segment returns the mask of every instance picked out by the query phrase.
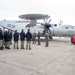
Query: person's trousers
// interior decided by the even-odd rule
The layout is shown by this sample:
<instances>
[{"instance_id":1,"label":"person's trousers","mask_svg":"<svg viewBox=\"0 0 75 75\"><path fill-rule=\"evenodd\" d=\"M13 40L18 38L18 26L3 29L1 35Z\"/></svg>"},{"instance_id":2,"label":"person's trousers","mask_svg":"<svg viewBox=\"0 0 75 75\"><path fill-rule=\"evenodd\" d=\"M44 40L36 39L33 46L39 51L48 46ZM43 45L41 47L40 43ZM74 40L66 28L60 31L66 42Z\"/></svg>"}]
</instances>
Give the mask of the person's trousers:
<instances>
[{"instance_id":1,"label":"person's trousers","mask_svg":"<svg viewBox=\"0 0 75 75\"><path fill-rule=\"evenodd\" d=\"M31 48L31 41L27 41L26 44L26 49L28 49L28 46L30 50Z\"/></svg>"}]
</instances>

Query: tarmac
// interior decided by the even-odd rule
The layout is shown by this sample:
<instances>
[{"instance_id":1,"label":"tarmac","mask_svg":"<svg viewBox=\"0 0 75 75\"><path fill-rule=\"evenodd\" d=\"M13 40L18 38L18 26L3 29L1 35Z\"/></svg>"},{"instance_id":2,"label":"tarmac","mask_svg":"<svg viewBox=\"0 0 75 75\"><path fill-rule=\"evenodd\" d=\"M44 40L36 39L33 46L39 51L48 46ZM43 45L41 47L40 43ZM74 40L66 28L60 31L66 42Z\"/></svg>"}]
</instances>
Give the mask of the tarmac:
<instances>
[{"instance_id":1,"label":"tarmac","mask_svg":"<svg viewBox=\"0 0 75 75\"><path fill-rule=\"evenodd\" d=\"M12 43L11 48L10 50L4 49L5 50L0 50L0 75L75 75L75 45L72 45L71 42L70 38L60 37L61 38L57 37L54 37L52 41L49 41L49 47L45 47L45 42L41 42L41 45L33 44L32 45L32 49L30 50L22 49L15 49L14 50L13 45ZM20 45L20 43L18 44ZM20 46L18 47L20 48ZM25 44L26 46L26 43Z\"/></svg>"}]
</instances>

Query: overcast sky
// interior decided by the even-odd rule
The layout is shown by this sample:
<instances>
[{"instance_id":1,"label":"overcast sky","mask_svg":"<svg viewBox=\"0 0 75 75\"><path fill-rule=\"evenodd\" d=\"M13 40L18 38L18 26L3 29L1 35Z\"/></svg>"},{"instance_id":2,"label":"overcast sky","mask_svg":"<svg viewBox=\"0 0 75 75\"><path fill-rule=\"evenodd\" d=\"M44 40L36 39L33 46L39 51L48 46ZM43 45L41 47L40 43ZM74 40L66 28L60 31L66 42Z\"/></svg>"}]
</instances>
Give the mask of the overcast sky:
<instances>
[{"instance_id":1,"label":"overcast sky","mask_svg":"<svg viewBox=\"0 0 75 75\"><path fill-rule=\"evenodd\" d=\"M64 21L63 22L64 24L68 24L75 25L75 4L74 0L0 0L0 20L6 19L7 20L15 20L19 19L18 16L23 14L36 13L47 14L51 16L52 22L53 23L58 23L60 19Z\"/></svg>"}]
</instances>

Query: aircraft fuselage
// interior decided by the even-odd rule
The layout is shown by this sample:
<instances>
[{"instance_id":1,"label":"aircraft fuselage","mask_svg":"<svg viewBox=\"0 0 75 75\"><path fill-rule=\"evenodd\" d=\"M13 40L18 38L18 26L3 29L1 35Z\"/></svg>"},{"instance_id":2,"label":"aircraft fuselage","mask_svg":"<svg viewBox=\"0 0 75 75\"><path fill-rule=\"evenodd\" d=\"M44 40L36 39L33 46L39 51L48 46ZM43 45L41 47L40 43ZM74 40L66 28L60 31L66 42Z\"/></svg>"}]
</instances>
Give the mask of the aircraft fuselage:
<instances>
[{"instance_id":1,"label":"aircraft fuselage","mask_svg":"<svg viewBox=\"0 0 75 75\"><path fill-rule=\"evenodd\" d=\"M8 20L4 21L6 20L0 22L0 26L5 28L10 29L14 31L17 30L18 32L22 32L21 31L23 28L25 30L25 34L28 28L26 27L29 23L30 25L30 21L26 20L27 21L23 20L16 20L18 21L12 20L13 21L10 20L6 21ZM53 27L55 26L51 27L50 26L51 36L61 36L59 37L66 36L71 36L75 35L75 27L73 26L65 25L61 25L63 26L59 26ZM30 27L30 30L32 34L36 29L36 33L38 33L39 30L42 34L44 30L44 26L40 25L41 24L36 24L36 26Z\"/></svg>"},{"instance_id":2,"label":"aircraft fuselage","mask_svg":"<svg viewBox=\"0 0 75 75\"><path fill-rule=\"evenodd\" d=\"M59 26L50 28L51 32L51 35L54 36L71 36L75 35L75 27L74 26L64 25L63 26Z\"/></svg>"}]
</instances>

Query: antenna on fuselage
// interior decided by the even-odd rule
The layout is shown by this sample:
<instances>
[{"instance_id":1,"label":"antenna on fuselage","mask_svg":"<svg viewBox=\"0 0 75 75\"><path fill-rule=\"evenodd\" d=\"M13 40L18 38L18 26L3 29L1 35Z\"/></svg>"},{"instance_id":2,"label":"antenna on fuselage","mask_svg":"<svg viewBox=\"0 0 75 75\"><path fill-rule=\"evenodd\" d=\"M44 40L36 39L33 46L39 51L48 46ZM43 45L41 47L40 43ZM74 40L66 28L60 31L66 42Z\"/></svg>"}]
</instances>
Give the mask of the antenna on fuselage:
<instances>
[{"instance_id":1,"label":"antenna on fuselage","mask_svg":"<svg viewBox=\"0 0 75 75\"><path fill-rule=\"evenodd\" d=\"M60 18L59 24L58 22L59 26L62 26L63 22Z\"/></svg>"}]
</instances>

